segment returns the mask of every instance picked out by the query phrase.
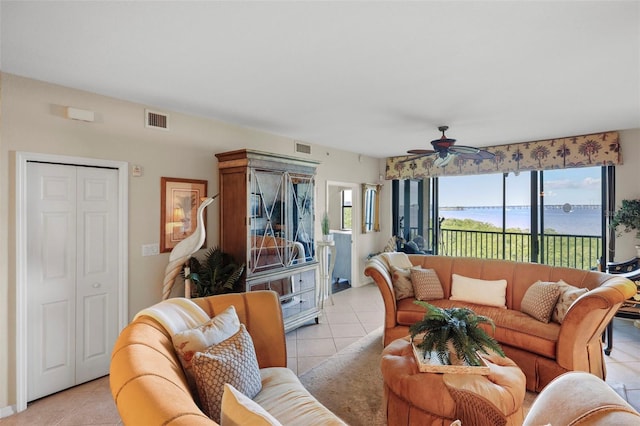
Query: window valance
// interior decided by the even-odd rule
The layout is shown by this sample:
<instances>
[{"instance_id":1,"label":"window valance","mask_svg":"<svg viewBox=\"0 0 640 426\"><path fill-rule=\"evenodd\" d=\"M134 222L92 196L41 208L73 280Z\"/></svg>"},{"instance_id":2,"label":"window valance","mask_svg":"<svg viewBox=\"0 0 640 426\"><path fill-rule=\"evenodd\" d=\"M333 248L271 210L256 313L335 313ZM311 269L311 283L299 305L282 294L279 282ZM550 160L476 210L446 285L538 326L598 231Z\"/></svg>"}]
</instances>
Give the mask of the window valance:
<instances>
[{"instance_id":1,"label":"window valance","mask_svg":"<svg viewBox=\"0 0 640 426\"><path fill-rule=\"evenodd\" d=\"M412 161L412 156L388 157L386 164L386 179L418 179L439 176L452 176L516 172L532 170L542 170L613 165L622 164L618 132L605 132L601 133L539 141L494 146L482 148L496 155L493 159L483 160L467 160L456 157L445 167L434 166L435 156L422 157Z\"/></svg>"}]
</instances>

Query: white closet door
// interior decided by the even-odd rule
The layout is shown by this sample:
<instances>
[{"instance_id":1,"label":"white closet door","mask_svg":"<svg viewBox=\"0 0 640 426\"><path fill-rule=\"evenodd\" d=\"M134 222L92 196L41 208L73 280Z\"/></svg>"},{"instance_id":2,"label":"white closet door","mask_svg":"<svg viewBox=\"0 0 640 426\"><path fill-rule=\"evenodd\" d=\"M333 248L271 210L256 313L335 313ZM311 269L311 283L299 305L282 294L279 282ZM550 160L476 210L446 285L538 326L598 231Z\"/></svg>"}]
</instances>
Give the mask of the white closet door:
<instances>
[{"instance_id":1,"label":"white closet door","mask_svg":"<svg viewBox=\"0 0 640 426\"><path fill-rule=\"evenodd\" d=\"M28 401L36 399L89 380L108 374L108 361L117 331L117 205L117 172L113 170L30 162L28 166L28 179L27 248L28 256L27 289Z\"/></svg>"},{"instance_id":2,"label":"white closet door","mask_svg":"<svg viewBox=\"0 0 640 426\"><path fill-rule=\"evenodd\" d=\"M118 329L117 315L118 311L117 291L118 277L118 224L117 171L112 169L77 167L77 226L76 301L76 385L108 374L111 351L117 337Z\"/></svg>"}]
</instances>

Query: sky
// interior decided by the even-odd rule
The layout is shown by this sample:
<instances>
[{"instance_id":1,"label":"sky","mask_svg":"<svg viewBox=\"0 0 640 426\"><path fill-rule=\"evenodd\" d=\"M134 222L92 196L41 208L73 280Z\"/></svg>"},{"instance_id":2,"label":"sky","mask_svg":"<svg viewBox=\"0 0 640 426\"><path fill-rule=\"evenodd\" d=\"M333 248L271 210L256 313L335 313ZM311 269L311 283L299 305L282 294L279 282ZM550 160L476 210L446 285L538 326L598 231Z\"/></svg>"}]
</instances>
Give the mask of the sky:
<instances>
[{"instance_id":1,"label":"sky","mask_svg":"<svg viewBox=\"0 0 640 426\"><path fill-rule=\"evenodd\" d=\"M558 170L552 170L544 171L544 205L569 203L573 205L582 204L600 204L601 172L601 167L589 167ZM440 178L439 202L441 207L495 206L502 205L502 174L448 177ZM530 201L530 172L523 172L516 176L511 172L507 178L507 205L528 205Z\"/></svg>"}]
</instances>

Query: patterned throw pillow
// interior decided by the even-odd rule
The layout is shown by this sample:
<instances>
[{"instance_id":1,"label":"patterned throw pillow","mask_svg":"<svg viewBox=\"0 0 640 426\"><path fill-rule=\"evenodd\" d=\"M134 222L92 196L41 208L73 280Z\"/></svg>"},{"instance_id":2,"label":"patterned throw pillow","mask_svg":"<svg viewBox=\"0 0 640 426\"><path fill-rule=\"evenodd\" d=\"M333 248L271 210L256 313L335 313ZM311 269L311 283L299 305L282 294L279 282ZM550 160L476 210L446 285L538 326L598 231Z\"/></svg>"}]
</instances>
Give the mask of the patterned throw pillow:
<instances>
[{"instance_id":1,"label":"patterned throw pillow","mask_svg":"<svg viewBox=\"0 0 640 426\"><path fill-rule=\"evenodd\" d=\"M392 283L396 300L399 300L407 298L414 297L414 289L413 285L411 281L411 272L412 268L400 268L392 267Z\"/></svg>"},{"instance_id":2,"label":"patterned throw pillow","mask_svg":"<svg viewBox=\"0 0 640 426\"><path fill-rule=\"evenodd\" d=\"M382 251L385 252L395 252L397 247L396 240L396 236L392 236L384 247Z\"/></svg>"},{"instance_id":3,"label":"patterned throw pillow","mask_svg":"<svg viewBox=\"0 0 640 426\"><path fill-rule=\"evenodd\" d=\"M258 404L240 392L229 384L225 384L221 407L221 426L242 426L246 425L259 426L281 426L281 423Z\"/></svg>"},{"instance_id":4,"label":"patterned throw pillow","mask_svg":"<svg viewBox=\"0 0 640 426\"><path fill-rule=\"evenodd\" d=\"M196 390L192 369L192 358L196 352L203 352L209 347L219 343L232 336L238 332L240 328L240 322L234 306L229 306L227 309L212 318L207 322L195 328L183 331L172 336L172 341L176 352L184 369L187 380L194 394Z\"/></svg>"},{"instance_id":5,"label":"patterned throw pillow","mask_svg":"<svg viewBox=\"0 0 640 426\"><path fill-rule=\"evenodd\" d=\"M443 299L444 297L444 293L440 281L436 272L432 269L412 268L411 271L411 281L413 285L413 289L416 299L424 301Z\"/></svg>"},{"instance_id":6,"label":"patterned throw pillow","mask_svg":"<svg viewBox=\"0 0 640 426\"><path fill-rule=\"evenodd\" d=\"M550 321L552 312L556 305L560 292L558 283L552 282L548 282L538 281L529 287L524 296L521 303L521 312L525 313L537 320L546 323Z\"/></svg>"},{"instance_id":7,"label":"patterned throw pillow","mask_svg":"<svg viewBox=\"0 0 640 426\"><path fill-rule=\"evenodd\" d=\"M579 288L568 284L561 280L558 282L560 294L557 302L554 308L551 319L554 322L562 324L565 316L570 307L577 298L588 292L588 288Z\"/></svg>"},{"instance_id":8,"label":"patterned throw pillow","mask_svg":"<svg viewBox=\"0 0 640 426\"><path fill-rule=\"evenodd\" d=\"M220 423L221 411L221 406L225 382L231 385L249 398L254 398L262 388L261 377L253 343L243 323L241 324L240 331L228 339L207 349L204 353L198 352L194 355L192 362L195 379L203 411L216 422Z\"/></svg>"}]
</instances>

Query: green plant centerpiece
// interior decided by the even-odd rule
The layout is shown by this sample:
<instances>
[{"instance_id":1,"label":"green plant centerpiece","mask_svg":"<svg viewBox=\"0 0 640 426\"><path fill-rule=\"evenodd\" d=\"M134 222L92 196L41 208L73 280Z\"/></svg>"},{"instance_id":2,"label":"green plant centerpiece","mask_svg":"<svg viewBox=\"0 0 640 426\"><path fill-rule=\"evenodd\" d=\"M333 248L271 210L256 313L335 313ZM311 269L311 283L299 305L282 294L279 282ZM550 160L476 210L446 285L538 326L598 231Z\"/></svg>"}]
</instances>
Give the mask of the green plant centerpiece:
<instances>
[{"instance_id":1,"label":"green plant centerpiece","mask_svg":"<svg viewBox=\"0 0 640 426\"><path fill-rule=\"evenodd\" d=\"M195 257L190 258L189 264L190 268L190 273L186 278L190 279L194 285L192 287L192 297L201 297L219 294L244 291L236 287L236 283L240 280L245 268L244 264L238 265L230 254L225 253L218 247L207 249L202 262Z\"/></svg>"},{"instance_id":2,"label":"green plant centerpiece","mask_svg":"<svg viewBox=\"0 0 640 426\"><path fill-rule=\"evenodd\" d=\"M622 200L622 205L614 214L610 225L617 231L619 227L623 227L624 232L636 231L636 238L640 240L640 199L635 199L633 200Z\"/></svg>"},{"instance_id":3,"label":"green plant centerpiece","mask_svg":"<svg viewBox=\"0 0 640 426\"><path fill-rule=\"evenodd\" d=\"M433 352L437 355L439 362L444 365L452 365L452 358L456 357L461 363L471 366L478 366L482 365L479 352L487 354L491 351L503 357L504 353L498 342L480 327L481 324L489 324L495 331L495 324L489 317L478 315L469 308L440 308L422 301L414 301L418 305L424 307L426 311L424 318L411 326L409 330L412 341L417 335L422 335L422 341L416 343L416 347L424 351L426 360ZM455 352L453 357L450 350Z\"/></svg>"}]
</instances>

